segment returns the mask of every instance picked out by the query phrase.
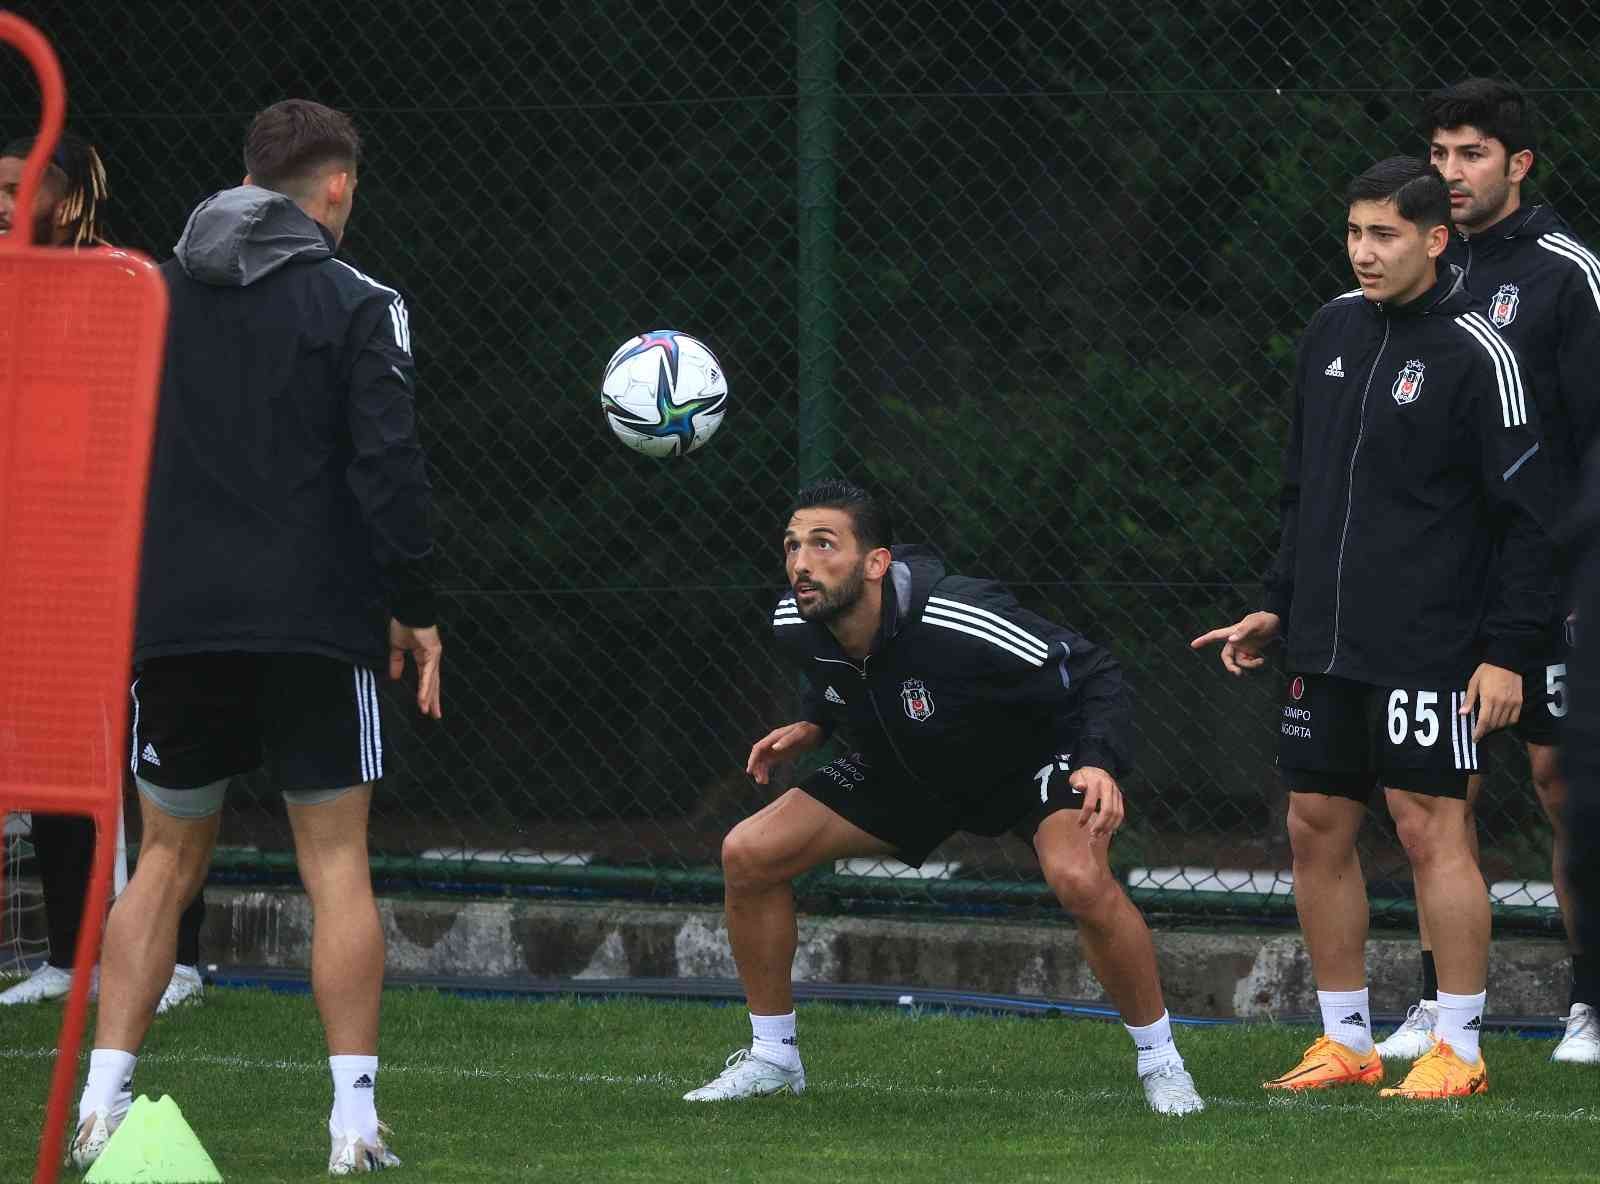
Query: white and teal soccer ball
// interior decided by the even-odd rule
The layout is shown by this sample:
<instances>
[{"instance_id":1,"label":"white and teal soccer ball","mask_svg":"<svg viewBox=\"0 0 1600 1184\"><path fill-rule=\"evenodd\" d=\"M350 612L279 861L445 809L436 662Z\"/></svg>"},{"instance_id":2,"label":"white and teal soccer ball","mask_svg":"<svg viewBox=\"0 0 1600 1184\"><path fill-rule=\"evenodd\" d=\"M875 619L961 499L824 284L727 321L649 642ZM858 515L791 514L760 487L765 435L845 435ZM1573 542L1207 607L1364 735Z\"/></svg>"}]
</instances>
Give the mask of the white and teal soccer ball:
<instances>
[{"instance_id":1,"label":"white and teal soccer ball","mask_svg":"<svg viewBox=\"0 0 1600 1184\"><path fill-rule=\"evenodd\" d=\"M728 391L724 370L708 347L695 338L668 328L646 332L621 345L605 367L601 397L602 408L613 433L630 448L654 457L682 456L703 446L719 428L726 410Z\"/></svg>"}]
</instances>

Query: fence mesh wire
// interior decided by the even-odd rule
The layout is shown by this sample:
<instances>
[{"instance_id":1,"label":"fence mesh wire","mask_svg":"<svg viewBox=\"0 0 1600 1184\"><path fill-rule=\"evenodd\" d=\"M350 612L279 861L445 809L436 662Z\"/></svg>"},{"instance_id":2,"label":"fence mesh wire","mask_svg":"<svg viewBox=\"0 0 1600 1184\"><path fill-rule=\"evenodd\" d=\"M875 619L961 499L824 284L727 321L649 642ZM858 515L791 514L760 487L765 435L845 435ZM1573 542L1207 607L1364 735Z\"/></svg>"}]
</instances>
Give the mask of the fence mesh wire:
<instances>
[{"instance_id":1,"label":"fence mesh wire","mask_svg":"<svg viewBox=\"0 0 1600 1184\"><path fill-rule=\"evenodd\" d=\"M400 693L386 704L388 774L375 804L374 843L392 874L482 870L499 880L648 891L660 898L715 895L719 837L769 796L741 773L751 741L794 714L796 679L773 658L767 629L787 500L801 478L836 470L879 486L897 507L901 539L934 542L956 570L1008 580L1027 605L1111 647L1136 687L1140 759L1115 865L1178 910L1266 916L1286 901L1284 800L1272 767L1275 677L1230 681L1186 640L1253 607L1274 540L1276 487L1294 340L1316 306L1349 286L1339 193L1373 159L1424 148L1413 115L1427 90L1475 73L1509 77L1532 93L1543 127L1534 191L1592 237L1600 202L1592 160L1600 100L1590 82L1600 11L1586 6L1289 4L1282 0L1137 5L1103 2L594 0L566 5L356 0L340 5L130 0L118 5L20 3L56 42L70 82L69 124L103 150L120 240L165 259L194 203L239 179L241 134L254 110L285 96L310 96L353 113L368 147L345 257L406 293L421 377L420 414L435 473L447 645L444 723L419 727ZM622 339L667 324L705 339L731 376L732 408L715 442L681 462L652 462L617 445L597 412L598 372ZM1031 852L1015 841L956 837L934 855L946 880L822 877L816 891L900 900L995 899L1040 906ZM1549 904L1549 841L1519 752L1503 741L1480 813L1486 874ZM249 781L225 824L226 871L279 867L289 838L269 786ZM1374 816L1362 844L1381 912L1404 914L1408 874L1387 820ZM5 74L9 135L28 132L34 100L18 62Z\"/></svg>"}]
</instances>

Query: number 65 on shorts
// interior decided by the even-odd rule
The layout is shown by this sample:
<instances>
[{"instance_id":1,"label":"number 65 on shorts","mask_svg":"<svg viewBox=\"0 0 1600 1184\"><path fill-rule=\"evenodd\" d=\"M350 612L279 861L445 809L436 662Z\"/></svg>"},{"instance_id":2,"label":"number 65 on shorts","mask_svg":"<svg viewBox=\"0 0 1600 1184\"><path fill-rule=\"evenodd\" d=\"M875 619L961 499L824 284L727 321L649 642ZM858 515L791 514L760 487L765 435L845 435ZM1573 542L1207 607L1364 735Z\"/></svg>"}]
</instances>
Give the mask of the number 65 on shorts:
<instances>
[{"instance_id":1,"label":"number 65 on shorts","mask_svg":"<svg viewBox=\"0 0 1600 1184\"><path fill-rule=\"evenodd\" d=\"M1292 791L1320 793L1366 801L1376 785L1436 796L1465 798L1468 777L1479 770L1478 746L1471 737L1477 716L1459 714L1467 692L1464 686L1381 687L1323 674L1296 674L1288 679L1280 711L1277 759L1285 785Z\"/></svg>"}]
</instances>

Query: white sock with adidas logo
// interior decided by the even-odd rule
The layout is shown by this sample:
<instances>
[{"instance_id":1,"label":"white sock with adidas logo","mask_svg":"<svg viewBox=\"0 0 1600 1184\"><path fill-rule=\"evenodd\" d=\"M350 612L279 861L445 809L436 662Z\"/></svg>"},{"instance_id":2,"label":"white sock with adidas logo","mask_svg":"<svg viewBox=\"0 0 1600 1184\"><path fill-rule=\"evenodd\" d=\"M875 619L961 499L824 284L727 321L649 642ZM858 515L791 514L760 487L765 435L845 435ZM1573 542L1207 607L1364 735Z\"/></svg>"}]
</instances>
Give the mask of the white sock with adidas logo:
<instances>
[{"instance_id":1,"label":"white sock with adidas logo","mask_svg":"<svg viewBox=\"0 0 1600 1184\"><path fill-rule=\"evenodd\" d=\"M750 1014L753 1038L751 1051L753 1055L769 1063L791 1071L799 1069L801 1064L798 1048L796 1012L792 1011L783 1015L764 1015Z\"/></svg>"},{"instance_id":2,"label":"white sock with adidas logo","mask_svg":"<svg viewBox=\"0 0 1600 1184\"><path fill-rule=\"evenodd\" d=\"M343 1055L328 1057L334 1088L334 1099L329 1121L330 1134L335 1138L353 1131L371 1146L378 1140L378 1122L375 1106L375 1085L378 1068L378 1056Z\"/></svg>"},{"instance_id":3,"label":"white sock with adidas logo","mask_svg":"<svg viewBox=\"0 0 1600 1184\"><path fill-rule=\"evenodd\" d=\"M1486 991L1471 995L1456 995L1440 990L1438 994L1439 1018L1435 1029L1437 1037L1468 1065L1476 1064L1480 1055L1480 1034L1482 1017L1486 1003Z\"/></svg>"},{"instance_id":4,"label":"white sock with adidas logo","mask_svg":"<svg viewBox=\"0 0 1600 1184\"><path fill-rule=\"evenodd\" d=\"M1375 1047L1371 1031L1371 1017L1368 988L1355 991L1317 991L1325 1036L1361 1054L1370 1053Z\"/></svg>"},{"instance_id":5,"label":"white sock with adidas logo","mask_svg":"<svg viewBox=\"0 0 1600 1184\"><path fill-rule=\"evenodd\" d=\"M90 1055L88 1072L79 1105L78 1119L80 1126L97 1111L107 1114L110 1119L120 1122L131 1107L131 1079L137 1060L136 1054L114 1049L93 1049Z\"/></svg>"}]
</instances>

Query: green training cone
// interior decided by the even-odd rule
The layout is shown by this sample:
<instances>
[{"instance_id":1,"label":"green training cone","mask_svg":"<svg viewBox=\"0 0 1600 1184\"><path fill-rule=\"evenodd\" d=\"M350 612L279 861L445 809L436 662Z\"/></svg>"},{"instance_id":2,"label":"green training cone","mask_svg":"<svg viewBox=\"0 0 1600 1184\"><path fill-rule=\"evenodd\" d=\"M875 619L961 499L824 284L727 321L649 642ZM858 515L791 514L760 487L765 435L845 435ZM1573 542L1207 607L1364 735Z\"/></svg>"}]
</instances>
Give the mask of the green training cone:
<instances>
[{"instance_id":1,"label":"green training cone","mask_svg":"<svg viewBox=\"0 0 1600 1184\"><path fill-rule=\"evenodd\" d=\"M171 1097L164 1094L157 1103L144 1096L137 1097L125 1119L84 1178L86 1184L222 1184L222 1177Z\"/></svg>"}]
</instances>

